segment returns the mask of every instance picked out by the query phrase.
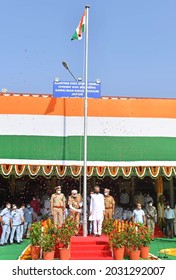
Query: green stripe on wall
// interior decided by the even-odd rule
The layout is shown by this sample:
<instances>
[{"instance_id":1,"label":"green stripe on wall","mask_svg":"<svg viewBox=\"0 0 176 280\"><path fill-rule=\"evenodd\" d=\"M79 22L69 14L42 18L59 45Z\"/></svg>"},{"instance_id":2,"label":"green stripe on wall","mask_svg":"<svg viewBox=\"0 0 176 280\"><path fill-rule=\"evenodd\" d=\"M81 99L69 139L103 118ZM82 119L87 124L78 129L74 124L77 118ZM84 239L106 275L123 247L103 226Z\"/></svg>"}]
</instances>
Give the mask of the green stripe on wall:
<instances>
[{"instance_id":1,"label":"green stripe on wall","mask_svg":"<svg viewBox=\"0 0 176 280\"><path fill-rule=\"evenodd\" d=\"M88 136L88 161L129 161L162 160L172 161L176 160L176 138L145 137L100 137ZM0 136L0 159L25 159L48 160L83 160L83 137L76 136L62 137L26 136Z\"/></svg>"}]
</instances>

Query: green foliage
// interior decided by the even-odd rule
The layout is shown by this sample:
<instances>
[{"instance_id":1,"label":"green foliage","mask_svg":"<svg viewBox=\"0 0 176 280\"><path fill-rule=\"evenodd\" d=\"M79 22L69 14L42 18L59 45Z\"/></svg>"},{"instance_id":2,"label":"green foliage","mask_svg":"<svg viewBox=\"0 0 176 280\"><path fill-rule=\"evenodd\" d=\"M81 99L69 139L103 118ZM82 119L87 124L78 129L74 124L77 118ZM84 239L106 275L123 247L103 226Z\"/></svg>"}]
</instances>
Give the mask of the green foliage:
<instances>
[{"instance_id":1,"label":"green foliage","mask_svg":"<svg viewBox=\"0 0 176 280\"><path fill-rule=\"evenodd\" d=\"M140 248L142 246L148 246L150 244L151 240L150 230L145 226L142 224L136 224L127 229L127 236L126 241L127 245L130 249L134 249L136 250Z\"/></svg>"},{"instance_id":2,"label":"green foliage","mask_svg":"<svg viewBox=\"0 0 176 280\"><path fill-rule=\"evenodd\" d=\"M112 231L109 237L111 246L114 248L121 248L125 246L126 241L125 237L126 239L126 235L124 231L118 232L117 230L113 230L115 231Z\"/></svg>"},{"instance_id":3,"label":"green foliage","mask_svg":"<svg viewBox=\"0 0 176 280\"><path fill-rule=\"evenodd\" d=\"M70 245L71 236L75 234L76 229L76 225L77 225L76 221L74 221L72 217L68 217L64 220L66 221L62 224L62 227L58 228L58 237L59 241L62 246L63 247L68 248Z\"/></svg>"},{"instance_id":4,"label":"green foliage","mask_svg":"<svg viewBox=\"0 0 176 280\"><path fill-rule=\"evenodd\" d=\"M140 236L141 241L141 245L145 246L149 246L151 242L151 234L150 229L145 226L142 224L138 226L138 232Z\"/></svg>"},{"instance_id":5,"label":"green foliage","mask_svg":"<svg viewBox=\"0 0 176 280\"><path fill-rule=\"evenodd\" d=\"M41 239L41 247L44 253L45 252L49 252L53 251L56 243L56 237L53 233L52 235L50 234L44 234Z\"/></svg>"},{"instance_id":6,"label":"green foliage","mask_svg":"<svg viewBox=\"0 0 176 280\"><path fill-rule=\"evenodd\" d=\"M32 223L31 227L30 228L30 241L33 246L40 246L41 242L41 236L42 232L41 227L41 222L39 221L40 222L36 222Z\"/></svg>"},{"instance_id":7,"label":"green foliage","mask_svg":"<svg viewBox=\"0 0 176 280\"><path fill-rule=\"evenodd\" d=\"M108 220L104 220L102 226L102 233L103 233L108 236L109 236L114 229L114 220L112 219L106 219Z\"/></svg>"}]
</instances>

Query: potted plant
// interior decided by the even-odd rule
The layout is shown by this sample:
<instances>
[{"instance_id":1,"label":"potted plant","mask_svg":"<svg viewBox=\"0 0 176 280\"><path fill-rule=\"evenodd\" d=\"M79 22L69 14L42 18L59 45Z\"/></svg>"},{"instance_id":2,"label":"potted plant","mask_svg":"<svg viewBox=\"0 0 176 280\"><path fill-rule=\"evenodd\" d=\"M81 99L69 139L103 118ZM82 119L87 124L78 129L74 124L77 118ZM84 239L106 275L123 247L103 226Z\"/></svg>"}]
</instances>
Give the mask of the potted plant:
<instances>
[{"instance_id":1,"label":"potted plant","mask_svg":"<svg viewBox=\"0 0 176 280\"><path fill-rule=\"evenodd\" d=\"M59 229L58 227L58 232L57 234L59 243L58 247L59 249L59 253L60 259L69 260L70 258L70 246L71 238L75 233L76 227L77 225L76 221L74 221L72 217L67 217L65 220L65 221Z\"/></svg>"},{"instance_id":2,"label":"potted plant","mask_svg":"<svg viewBox=\"0 0 176 280\"><path fill-rule=\"evenodd\" d=\"M122 260L124 257L125 241L125 231L119 231L116 229L114 229L110 234L109 236L110 244L112 248L113 252L113 258L116 260Z\"/></svg>"},{"instance_id":3,"label":"potted plant","mask_svg":"<svg viewBox=\"0 0 176 280\"><path fill-rule=\"evenodd\" d=\"M56 241L56 235L52 234L43 234L42 238L41 239L41 246L43 253L43 259L46 260L53 260L54 258L55 248L54 250Z\"/></svg>"},{"instance_id":4,"label":"potted plant","mask_svg":"<svg viewBox=\"0 0 176 280\"><path fill-rule=\"evenodd\" d=\"M126 245L129 251L129 256L131 260L138 260L140 258L140 254L141 240L140 235L138 231L138 226L137 224L133 224L132 226L127 229L126 240Z\"/></svg>"},{"instance_id":5,"label":"potted plant","mask_svg":"<svg viewBox=\"0 0 176 280\"><path fill-rule=\"evenodd\" d=\"M41 245L41 239L42 231L41 222L39 221L40 222L35 222L31 224L30 231L30 235L31 251L31 256L32 260L35 260L39 258L40 257Z\"/></svg>"},{"instance_id":6,"label":"potted plant","mask_svg":"<svg viewBox=\"0 0 176 280\"><path fill-rule=\"evenodd\" d=\"M141 245L140 249L141 253L141 258L146 258L144 259L148 258L150 248L150 244L152 239L150 229L144 225L139 225L138 228L138 232L140 236L141 241Z\"/></svg>"}]
</instances>

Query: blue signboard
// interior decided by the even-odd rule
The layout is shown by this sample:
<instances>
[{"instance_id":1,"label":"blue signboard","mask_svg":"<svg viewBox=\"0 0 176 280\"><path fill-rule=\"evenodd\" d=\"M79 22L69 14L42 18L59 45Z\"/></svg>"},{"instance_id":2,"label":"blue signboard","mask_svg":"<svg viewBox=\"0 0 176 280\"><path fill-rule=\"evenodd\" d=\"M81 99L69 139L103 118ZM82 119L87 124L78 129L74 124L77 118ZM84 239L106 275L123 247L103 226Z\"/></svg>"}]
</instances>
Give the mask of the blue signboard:
<instances>
[{"instance_id":1,"label":"blue signboard","mask_svg":"<svg viewBox=\"0 0 176 280\"><path fill-rule=\"evenodd\" d=\"M75 82L65 81L55 82L54 80L53 87L53 97L68 97L83 98L85 95L85 83L83 82ZM92 82L88 82L87 95L88 98L100 98L101 96L101 87L100 83Z\"/></svg>"}]
</instances>

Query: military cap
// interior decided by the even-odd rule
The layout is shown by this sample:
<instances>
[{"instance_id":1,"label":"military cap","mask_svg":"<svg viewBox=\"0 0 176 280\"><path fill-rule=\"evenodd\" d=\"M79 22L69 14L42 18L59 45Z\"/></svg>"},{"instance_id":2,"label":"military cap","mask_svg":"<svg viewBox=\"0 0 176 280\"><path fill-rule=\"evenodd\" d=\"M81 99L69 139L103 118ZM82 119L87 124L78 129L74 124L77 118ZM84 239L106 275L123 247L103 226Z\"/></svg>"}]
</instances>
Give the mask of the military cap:
<instances>
[{"instance_id":1,"label":"military cap","mask_svg":"<svg viewBox=\"0 0 176 280\"><path fill-rule=\"evenodd\" d=\"M56 185L55 190L61 190L61 186L57 186Z\"/></svg>"},{"instance_id":2,"label":"military cap","mask_svg":"<svg viewBox=\"0 0 176 280\"><path fill-rule=\"evenodd\" d=\"M78 191L74 189L74 190L71 191L72 194L77 194L78 192Z\"/></svg>"}]
</instances>

